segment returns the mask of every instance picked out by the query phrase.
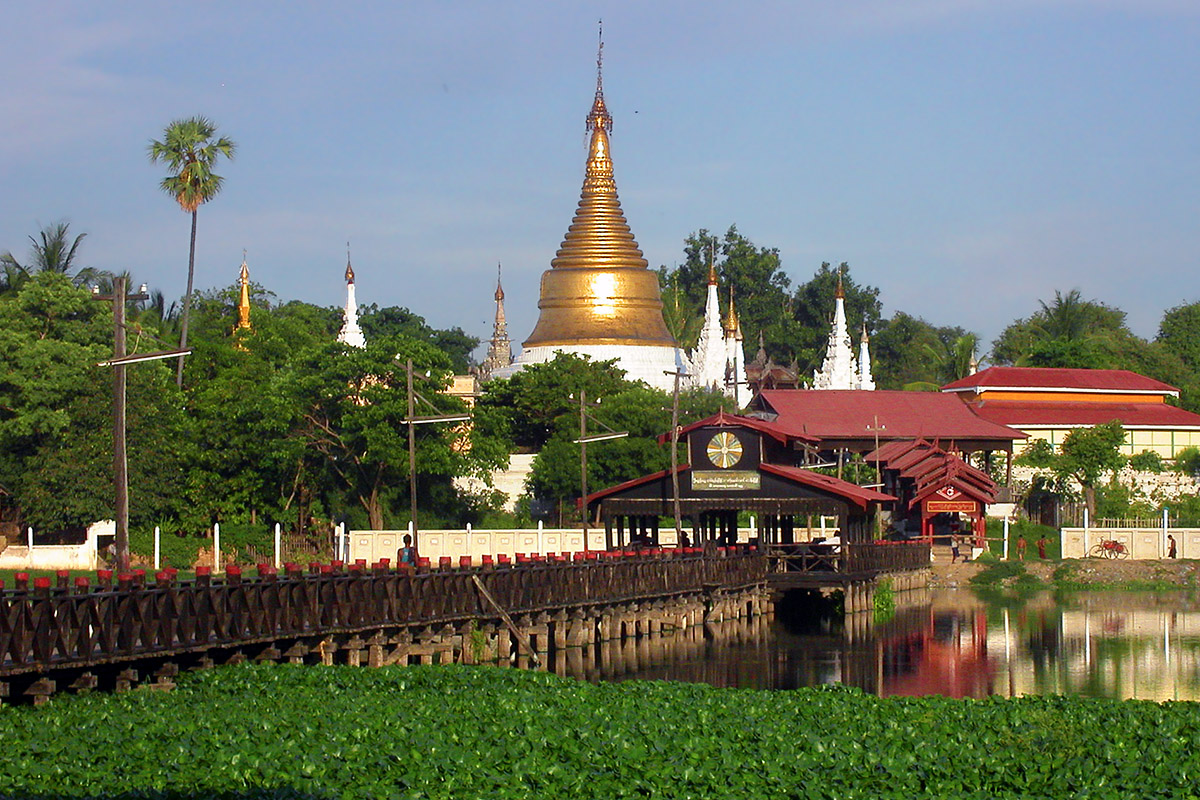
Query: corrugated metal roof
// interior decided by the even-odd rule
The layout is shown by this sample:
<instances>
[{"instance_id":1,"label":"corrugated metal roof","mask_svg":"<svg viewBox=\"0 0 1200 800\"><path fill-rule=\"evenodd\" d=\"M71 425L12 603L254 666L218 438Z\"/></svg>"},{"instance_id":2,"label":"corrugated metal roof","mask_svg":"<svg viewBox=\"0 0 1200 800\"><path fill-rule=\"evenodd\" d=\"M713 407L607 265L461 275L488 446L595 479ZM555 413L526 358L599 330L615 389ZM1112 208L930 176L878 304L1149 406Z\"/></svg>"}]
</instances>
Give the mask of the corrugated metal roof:
<instances>
[{"instance_id":1,"label":"corrugated metal roof","mask_svg":"<svg viewBox=\"0 0 1200 800\"><path fill-rule=\"evenodd\" d=\"M784 430L825 439L869 439L875 434L871 429L881 424L880 439L908 439L919 438L946 443L952 440L978 439L1004 441L1028 438L1023 433L980 417L954 395L931 392L828 390L766 390L758 398L777 414L774 424Z\"/></svg>"},{"instance_id":2,"label":"corrugated metal roof","mask_svg":"<svg viewBox=\"0 0 1200 800\"><path fill-rule=\"evenodd\" d=\"M1091 392L1134 392L1155 394L1178 395L1178 389L1166 383L1126 370L1017 367L995 366L942 386L942 392L994 390L1029 390L1046 391L1053 390Z\"/></svg>"}]
</instances>

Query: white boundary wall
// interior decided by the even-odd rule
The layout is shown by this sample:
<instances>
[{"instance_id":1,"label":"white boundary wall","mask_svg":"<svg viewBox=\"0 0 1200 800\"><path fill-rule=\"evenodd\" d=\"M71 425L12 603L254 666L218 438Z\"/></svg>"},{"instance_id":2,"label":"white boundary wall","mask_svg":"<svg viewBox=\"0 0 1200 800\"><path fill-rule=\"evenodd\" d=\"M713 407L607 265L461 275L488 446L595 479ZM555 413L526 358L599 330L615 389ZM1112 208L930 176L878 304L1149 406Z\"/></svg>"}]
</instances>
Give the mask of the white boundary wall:
<instances>
[{"instance_id":1,"label":"white boundary wall","mask_svg":"<svg viewBox=\"0 0 1200 800\"><path fill-rule=\"evenodd\" d=\"M95 523L88 528L85 542L79 545L33 545L32 549L27 544L7 546L0 554L0 569L43 570L69 569L74 570L96 570L99 566L99 551L98 538L102 536L111 537L115 536L115 522L110 520Z\"/></svg>"},{"instance_id":2,"label":"white boundary wall","mask_svg":"<svg viewBox=\"0 0 1200 800\"><path fill-rule=\"evenodd\" d=\"M1094 546L1105 540L1118 541L1130 550L1132 559L1163 559L1167 557L1168 547L1167 534L1174 536L1177 546L1177 558L1200 559L1200 528L1155 527L1151 528L1062 528L1061 535L1063 558L1080 558L1086 556Z\"/></svg>"},{"instance_id":3,"label":"white boundary wall","mask_svg":"<svg viewBox=\"0 0 1200 800\"><path fill-rule=\"evenodd\" d=\"M506 555L515 560L515 554L575 553L584 550L582 529L561 529L545 528L498 530L468 528L464 530L421 530L417 537L418 556L430 559L435 566L441 556L451 557L456 567L461 556L470 555L474 564L479 564L483 555ZM364 558L370 565L386 557L394 567L397 562L397 552L403 545L403 536L409 531L399 530L349 530L349 562ZM587 550L600 551L605 550L605 530L601 527L589 529ZM674 526L660 528L659 539L662 546L673 547L676 543ZM746 542L758 534L754 528L740 528L738 542ZM691 537L691 529L685 526L684 531Z\"/></svg>"}]
</instances>

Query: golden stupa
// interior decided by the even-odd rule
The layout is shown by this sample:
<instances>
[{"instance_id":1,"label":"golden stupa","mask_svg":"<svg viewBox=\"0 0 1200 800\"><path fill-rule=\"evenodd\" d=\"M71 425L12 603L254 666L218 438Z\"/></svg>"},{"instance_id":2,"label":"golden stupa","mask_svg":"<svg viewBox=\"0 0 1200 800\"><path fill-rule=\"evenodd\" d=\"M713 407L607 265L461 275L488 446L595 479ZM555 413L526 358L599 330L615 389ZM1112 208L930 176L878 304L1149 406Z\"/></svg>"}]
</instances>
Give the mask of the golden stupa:
<instances>
[{"instance_id":1,"label":"golden stupa","mask_svg":"<svg viewBox=\"0 0 1200 800\"><path fill-rule=\"evenodd\" d=\"M572 349L586 345L677 347L664 322L657 274L649 270L622 211L615 184L608 140L613 123L604 101L602 82L602 58L597 58L597 84L594 102L586 122L590 137L585 177L576 213L550 268L542 274L538 322L528 339L522 343L525 350L542 347Z\"/></svg>"}]
</instances>

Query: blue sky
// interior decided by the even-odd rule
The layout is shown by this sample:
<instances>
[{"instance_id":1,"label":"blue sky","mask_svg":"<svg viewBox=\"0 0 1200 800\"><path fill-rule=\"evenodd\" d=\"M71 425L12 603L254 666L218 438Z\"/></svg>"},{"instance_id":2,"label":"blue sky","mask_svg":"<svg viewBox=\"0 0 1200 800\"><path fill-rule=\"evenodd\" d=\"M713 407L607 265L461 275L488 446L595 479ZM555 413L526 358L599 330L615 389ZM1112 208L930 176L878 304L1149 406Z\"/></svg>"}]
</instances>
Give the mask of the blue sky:
<instances>
[{"instance_id":1,"label":"blue sky","mask_svg":"<svg viewBox=\"0 0 1200 800\"><path fill-rule=\"evenodd\" d=\"M196 285L203 288L233 283L245 248L253 277L281 297L340 305L346 241L351 241L360 301L407 306L436 325L489 337L496 263L503 262L511 336L522 341L536 322L537 285L574 214L586 155L584 120L594 88L596 20L604 17L606 98L614 117L613 154L620 200L650 264L675 264L687 234L702 227L722 231L732 223L759 245L777 247L793 283L806 281L823 261L850 263L855 280L880 287L886 316L900 310L991 337L1059 289L1081 288L1085 296L1124 308L1135 333L1153 337L1164 309L1200 299L1200 5L1192 0L887 0L824 2L332 3L299 2L105 3L16 1L0 10L0 90L7 121L0 132L0 246L23 258L39 225L66 218L85 239L84 264L131 273L174 296L183 292L189 219L157 186L163 168L147 163L145 146L171 119L203 113L240 145L236 160L224 165L225 191L200 211Z\"/></svg>"}]
</instances>

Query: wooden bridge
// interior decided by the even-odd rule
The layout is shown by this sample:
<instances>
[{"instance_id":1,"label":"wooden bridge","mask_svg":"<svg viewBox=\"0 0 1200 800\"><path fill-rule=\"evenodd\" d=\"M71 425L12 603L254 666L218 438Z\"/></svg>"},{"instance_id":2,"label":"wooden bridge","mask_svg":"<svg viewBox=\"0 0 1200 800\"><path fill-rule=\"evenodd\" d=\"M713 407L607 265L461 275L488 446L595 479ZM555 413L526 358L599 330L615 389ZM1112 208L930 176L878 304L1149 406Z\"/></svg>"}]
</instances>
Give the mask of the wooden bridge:
<instances>
[{"instance_id":1,"label":"wooden bridge","mask_svg":"<svg viewBox=\"0 0 1200 800\"><path fill-rule=\"evenodd\" d=\"M251 577L232 567L220 578L201 568L194 580L179 580L171 570L158 573L151 584L142 573L120 575L114 584L111 573L98 572L98 585L85 578L18 580L16 588L0 591L0 695L40 702L58 690L128 689L139 683L169 687L180 670L248 660L364 664L459 661L534 662L552 647L587 646L606 637L636 635L749 614L768 613L764 584L768 562L760 551L744 546L716 549L591 554L511 565L451 568L447 558L439 568L389 569L387 565L287 565L282 575L262 564Z\"/></svg>"},{"instance_id":2,"label":"wooden bridge","mask_svg":"<svg viewBox=\"0 0 1200 800\"><path fill-rule=\"evenodd\" d=\"M927 585L927 572L931 562L929 545L912 543L816 544L769 544L765 550L768 563L768 585L775 590L802 589L843 591L846 612L870 610L876 581L882 576L889 577L900 591Z\"/></svg>"}]
</instances>

